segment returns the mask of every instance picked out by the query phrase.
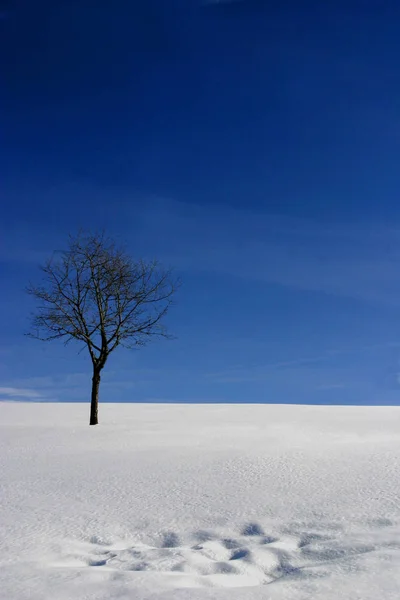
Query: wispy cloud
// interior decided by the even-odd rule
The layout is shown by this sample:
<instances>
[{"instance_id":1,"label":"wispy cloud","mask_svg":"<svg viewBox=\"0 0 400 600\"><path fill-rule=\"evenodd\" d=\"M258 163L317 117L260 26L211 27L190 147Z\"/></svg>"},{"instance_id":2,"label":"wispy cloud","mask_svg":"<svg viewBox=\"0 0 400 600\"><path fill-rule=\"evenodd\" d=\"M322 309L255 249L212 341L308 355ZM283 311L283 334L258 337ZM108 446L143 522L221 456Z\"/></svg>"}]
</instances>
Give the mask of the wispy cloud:
<instances>
[{"instance_id":1,"label":"wispy cloud","mask_svg":"<svg viewBox=\"0 0 400 600\"><path fill-rule=\"evenodd\" d=\"M317 357L313 357L301 359L297 359L285 361L281 361L247 367L236 366L222 371L208 374L207 377L212 380L218 383L228 383L261 382L267 380L271 374L279 370L310 365L326 360L326 356L319 356Z\"/></svg>"},{"instance_id":2,"label":"wispy cloud","mask_svg":"<svg viewBox=\"0 0 400 600\"><path fill-rule=\"evenodd\" d=\"M0 398L3 396L17 400L26 399L41 401L55 401L65 399L73 399L85 394L90 386L90 372L86 373L75 373L33 377L13 379L8 381L9 387L0 387Z\"/></svg>"},{"instance_id":3,"label":"wispy cloud","mask_svg":"<svg viewBox=\"0 0 400 600\"><path fill-rule=\"evenodd\" d=\"M86 400L90 392L91 378L90 370L81 372L22 378L17 378L7 381L9 387L0 387L0 399L5 398L19 400L27 399L41 401L50 399L54 401ZM115 371L105 370L102 383L102 389L114 390L118 393L136 388L144 388L164 372L159 369L145 369L141 368L133 371L122 369Z\"/></svg>"},{"instance_id":4,"label":"wispy cloud","mask_svg":"<svg viewBox=\"0 0 400 600\"><path fill-rule=\"evenodd\" d=\"M284 217L224 207L198 206L163 200L155 200L146 204L141 216L142 234L139 241L141 246L161 255L182 269L223 273L303 290L307 290L396 306L400 305L400 228L387 225L359 225L319 222L306 219Z\"/></svg>"},{"instance_id":5,"label":"wispy cloud","mask_svg":"<svg viewBox=\"0 0 400 600\"><path fill-rule=\"evenodd\" d=\"M311 291L398 307L400 303L400 224L362 224L315 221L311 219L282 216L224 206L206 205L202 206L159 198L141 199L141 209L135 208L135 214L130 213L130 203L121 198L118 212L123 215L124 225L119 234L129 242L134 253L155 256L183 270L224 274L306 291ZM1 230L2 245L0 255L3 260L41 263L54 250L64 246L65 239L58 233L44 231L32 233L32 228L21 224L12 231ZM94 194L93 189L82 188L79 195ZM56 194L62 198L72 190L59 190ZM67 233L67 224L62 236Z\"/></svg>"},{"instance_id":6,"label":"wispy cloud","mask_svg":"<svg viewBox=\"0 0 400 600\"><path fill-rule=\"evenodd\" d=\"M16 400L24 399L31 400L41 400L45 398L42 394L35 390L26 388L8 387L0 387L0 400L11 400L9 399Z\"/></svg>"},{"instance_id":7,"label":"wispy cloud","mask_svg":"<svg viewBox=\"0 0 400 600\"><path fill-rule=\"evenodd\" d=\"M326 383L328 384L323 384L317 385L315 389L321 391L328 391L346 388L348 384L342 383L330 383L332 384Z\"/></svg>"},{"instance_id":8,"label":"wispy cloud","mask_svg":"<svg viewBox=\"0 0 400 600\"><path fill-rule=\"evenodd\" d=\"M207 374L208 378L217 383L258 383L270 380L272 376L278 372L285 372L298 373L301 371L308 371L316 365L322 365L326 367L325 370L320 368L316 372L320 375L324 372L327 374L329 381L323 381L315 387L319 389L331 389L337 387L345 387L344 382L331 381L333 375L335 370L331 368L332 362L341 357L347 357L371 351L377 351L400 346L400 342L390 341L384 343L357 346L340 349L333 349L319 355L310 357L301 357L283 361L279 361L256 365L248 366L243 366L237 365L221 371Z\"/></svg>"},{"instance_id":9,"label":"wispy cloud","mask_svg":"<svg viewBox=\"0 0 400 600\"><path fill-rule=\"evenodd\" d=\"M129 205L122 198L119 213L123 215L125 231L118 229L121 237L126 239L134 253L155 256L183 270L194 272L220 273L300 290L317 292L398 307L400 303L400 224L357 224L320 221L275 215L223 206L207 205L201 206L164 199L142 199L141 208L130 214ZM40 263L55 249L60 249L64 246L67 228L62 234L44 231L32 233L32 228L20 224L13 231L1 230L2 245L0 252L1 260ZM94 192L83 188L81 194ZM61 198L67 193L60 191Z\"/></svg>"}]
</instances>

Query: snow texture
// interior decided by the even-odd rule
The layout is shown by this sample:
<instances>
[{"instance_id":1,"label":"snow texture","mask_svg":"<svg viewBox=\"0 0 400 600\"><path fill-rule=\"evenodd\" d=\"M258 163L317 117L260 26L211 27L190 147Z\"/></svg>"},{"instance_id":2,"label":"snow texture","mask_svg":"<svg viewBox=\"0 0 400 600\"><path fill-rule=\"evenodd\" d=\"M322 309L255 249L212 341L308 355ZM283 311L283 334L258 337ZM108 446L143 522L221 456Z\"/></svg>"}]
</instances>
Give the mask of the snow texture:
<instances>
[{"instance_id":1,"label":"snow texture","mask_svg":"<svg viewBox=\"0 0 400 600\"><path fill-rule=\"evenodd\" d=\"M194 600L202 599L325 600L398 600L400 593L400 407L328 407L236 405L101 405L99 427L88 428L88 405L18 403L0 403L0 598L6 600Z\"/></svg>"}]
</instances>

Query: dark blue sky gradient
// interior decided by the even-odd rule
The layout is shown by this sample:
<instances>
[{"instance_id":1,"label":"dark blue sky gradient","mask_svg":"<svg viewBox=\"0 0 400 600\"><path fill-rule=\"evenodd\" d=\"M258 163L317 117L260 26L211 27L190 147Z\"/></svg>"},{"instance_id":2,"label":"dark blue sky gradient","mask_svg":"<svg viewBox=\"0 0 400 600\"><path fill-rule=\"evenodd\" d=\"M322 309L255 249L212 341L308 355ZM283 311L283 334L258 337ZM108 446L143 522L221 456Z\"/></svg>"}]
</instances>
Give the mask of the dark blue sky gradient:
<instances>
[{"instance_id":1,"label":"dark blue sky gradient","mask_svg":"<svg viewBox=\"0 0 400 600\"><path fill-rule=\"evenodd\" d=\"M400 3L393 1L286 1L248 0L212 3L195 0L37 1L2 2L0 14L2 169L1 174L0 275L6 289L1 299L0 387L33 390L47 398L85 400L87 383L67 384L84 376L86 364L70 350L43 348L22 337L30 305L22 291L27 279L37 276L36 266L50 251L63 247L66 233L81 226L104 227L127 241L134 253L157 256L176 265L186 283L170 321L180 339L166 348L162 343L139 353L114 355L107 400L133 400L399 403L398 378L400 235L399 168L400 148ZM20 357L24 356L29 367L21 369Z\"/></svg>"}]
</instances>

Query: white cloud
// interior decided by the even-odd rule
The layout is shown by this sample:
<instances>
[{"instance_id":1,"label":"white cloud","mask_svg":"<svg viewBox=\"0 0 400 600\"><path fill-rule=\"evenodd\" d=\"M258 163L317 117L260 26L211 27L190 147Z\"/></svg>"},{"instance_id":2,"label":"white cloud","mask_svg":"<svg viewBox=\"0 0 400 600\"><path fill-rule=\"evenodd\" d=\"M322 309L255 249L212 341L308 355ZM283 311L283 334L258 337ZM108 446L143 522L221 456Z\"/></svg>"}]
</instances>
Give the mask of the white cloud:
<instances>
[{"instance_id":1,"label":"white cloud","mask_svg":"<svg viewBox=\"0 0 400 600\"><path fill-rule=\"evenodd\" d=\"M4 396L8 399L42 399L43 395L36 391L31 389L26 388L6 387L0 387L0 397Z\"/></svg>"}]
</instances>

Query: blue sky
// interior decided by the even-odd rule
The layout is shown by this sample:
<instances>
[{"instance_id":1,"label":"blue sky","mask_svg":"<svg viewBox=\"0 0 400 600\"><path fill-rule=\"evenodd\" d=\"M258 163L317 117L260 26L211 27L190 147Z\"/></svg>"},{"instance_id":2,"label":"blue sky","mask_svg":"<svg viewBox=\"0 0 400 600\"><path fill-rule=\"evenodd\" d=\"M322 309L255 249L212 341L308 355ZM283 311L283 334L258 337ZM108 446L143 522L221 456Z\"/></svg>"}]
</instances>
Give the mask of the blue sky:
<instances>
[{"instance_id":1,"label":"blue sky","mask_svg":"<svg viewBox=\"0 0 400 600\"><path fill-rule=\"evenodd\" d=\"M95 1L10 1L1 3L0 40L2 64L0 272L0 399L87 401L90 388L90 364L85 354L77 355L77 347L38 343L24 337L33 300L24 295L24 285L38 277L38 264L51 253L64 247L67 233L81 227L106 228L137 256L154 257L175 266L185 283L167 321L177 341L161 341L139 351L114 353L104 371L101 401L145 401L400 404L400 213L399 190L400 110L399 34L400 6L399 2L340 0L320 2L241 0L214 3L197 0Z\"/></svg>"}]
</instances>

